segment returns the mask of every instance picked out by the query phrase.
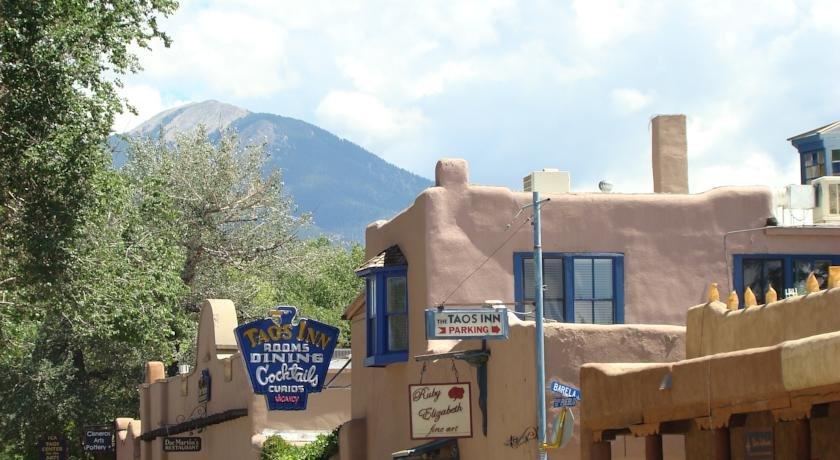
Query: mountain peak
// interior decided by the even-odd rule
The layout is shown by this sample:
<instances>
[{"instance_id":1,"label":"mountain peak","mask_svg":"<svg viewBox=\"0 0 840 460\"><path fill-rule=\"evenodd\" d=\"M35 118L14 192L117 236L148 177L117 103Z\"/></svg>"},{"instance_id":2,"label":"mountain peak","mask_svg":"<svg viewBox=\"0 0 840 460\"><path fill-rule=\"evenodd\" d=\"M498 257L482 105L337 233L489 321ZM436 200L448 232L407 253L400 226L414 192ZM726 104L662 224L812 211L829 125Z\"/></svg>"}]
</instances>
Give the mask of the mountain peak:
<instances>
[{"instance_id":1,"label":"mountain peak","mask_svg":"<svg viewBox=\"0 0 840 460\"><path fill-rule=\"evenodd\" d=\"M163 128L163 139L171 142L178 133L191 132L201 125L205 126L209 131L222 130L227 128L235 121L248 115L249 111L239 107L214 100L205 100L207 101L190 103L161 112L132 130L127 134L134 135L157 137Z\"/></svg>"}]
</instances>

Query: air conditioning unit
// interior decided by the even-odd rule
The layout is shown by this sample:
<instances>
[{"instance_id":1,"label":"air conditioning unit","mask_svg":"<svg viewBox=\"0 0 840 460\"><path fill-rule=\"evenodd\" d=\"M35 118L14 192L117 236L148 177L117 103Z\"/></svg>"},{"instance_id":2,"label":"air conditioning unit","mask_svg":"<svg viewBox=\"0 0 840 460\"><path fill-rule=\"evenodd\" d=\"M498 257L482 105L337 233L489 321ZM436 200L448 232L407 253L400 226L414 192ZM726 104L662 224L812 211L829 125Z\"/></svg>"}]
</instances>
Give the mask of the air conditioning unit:
<instances>
[{"instance_id":1,"label":"air conditioning unit","mask_svg":"<svg viewBox=\"0 0 840 460\"><path fill-rule=\"evenodd\" d=\"M815 206L813 216L814 223L819 224L840 224L840 176L825 176L813 180L812 184L815 190Z\"/></svg>"},{"instance_id":2,"label":"air conditioning unit","mask_svg":"<svg viewBox=\"0 0 840 460\"><path fill-rule=\"evenodd\" d=\"M568 193L570 190L570 172L547 168L540 171L536 171L523 178L524 191L528 192L553 193L551 194Z\"/></svg>"}]
</instances>

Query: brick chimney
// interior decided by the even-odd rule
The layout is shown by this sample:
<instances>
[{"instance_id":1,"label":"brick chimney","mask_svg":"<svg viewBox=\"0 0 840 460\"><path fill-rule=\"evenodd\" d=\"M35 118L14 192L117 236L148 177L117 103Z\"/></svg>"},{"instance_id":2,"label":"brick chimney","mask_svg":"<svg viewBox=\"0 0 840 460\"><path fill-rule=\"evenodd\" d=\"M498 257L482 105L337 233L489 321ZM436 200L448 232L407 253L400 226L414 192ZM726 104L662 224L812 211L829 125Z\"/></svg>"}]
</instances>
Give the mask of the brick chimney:
<instances>
[{"instance_id":1,"label":"brick chimney","mask_svg":"<svg viewBox=\"0 0 840 460\"><path fill-rule=\"evenodd\" d=\"M655 193L673 193L684 194L688 193L688 180L686 122L685 115L658 115L652 119L652 162Z\"/></svg>"}]
</instances>

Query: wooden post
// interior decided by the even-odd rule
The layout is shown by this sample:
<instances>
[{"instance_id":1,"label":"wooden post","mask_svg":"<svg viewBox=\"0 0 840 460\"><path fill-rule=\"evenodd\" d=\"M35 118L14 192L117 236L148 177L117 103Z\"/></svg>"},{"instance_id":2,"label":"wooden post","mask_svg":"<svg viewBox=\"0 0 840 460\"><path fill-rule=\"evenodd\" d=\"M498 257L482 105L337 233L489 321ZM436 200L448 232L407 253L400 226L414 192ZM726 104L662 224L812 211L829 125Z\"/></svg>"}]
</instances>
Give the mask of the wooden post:
<instances>
[{"instance_id":1,"label":"wooden post","mask_svg":"<svg viewBox=\"0 0 840 460\"><path fill-rule=\"evenodd\" d=\"M806 418L805 419L800 419L793 422L794 426L795 459L799 460L811 460L810 420Z\"/></svg>"},{"instance_id":2,"label":"wooden post","mask_svg":"<svg viewBox=\"0 0 840 460\"><path fill-rule=\"evenodd\" d=\"M714 430L714 460L730 460L730 436L729 429L724 427L725 428L719 428Z\"/></svg>"},{"instance_id":3,"label":"wooden post","mask_svg":"<svg viewBox=\"0 0 840 460\"><path fill-rule=\"evenodd\" d=\"M645 460L663 460L663 452L662 435L650 435L645 437Z\"/></svg>"},{"instance_id":4,"label":"wooden post","mask_svg":"<svg viewBox=\"0 0 840 460\"><path fill-rule=\"evenodd\" d=\"M611 443L608 441L601 441L592 443L590 451L590 460L611 460Z\"/></svg>"}]
</instances>

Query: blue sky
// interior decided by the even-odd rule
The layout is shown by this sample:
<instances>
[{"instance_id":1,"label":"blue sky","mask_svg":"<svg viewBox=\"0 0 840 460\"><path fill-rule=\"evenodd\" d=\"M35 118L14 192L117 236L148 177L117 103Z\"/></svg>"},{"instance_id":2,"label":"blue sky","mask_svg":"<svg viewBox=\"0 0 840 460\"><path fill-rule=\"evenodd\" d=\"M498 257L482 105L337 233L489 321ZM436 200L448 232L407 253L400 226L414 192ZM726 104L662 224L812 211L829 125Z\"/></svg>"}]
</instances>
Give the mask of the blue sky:
<instances>
[{"instance_id":1,"label":"blue sky","mask_svg":"<svg viewBox=\"0 0 840 460\"><path fill-rule=\"evenodd\" d=\"M651 192L649 119L657 113L684 113L688 117L690 187L694 193L719 185L782 185L798 181L797 154L785 138L840 118L840 2L833 0L795 1L625 1L608 0L554 1L328 1L184 0L178 13L162 23L174 41L171 48L139 53L145 71L126 78L123 94L140 110L139 117L119 116L114 129L123 132L163 109L187 102L215 99L260 112L271 112L308 121L357 143L390 162L424 176L432 178L436 159L452 155L469 160L472 182L520 188L522 175L545 166L571 171L573 190L594 190L601 179L614 181L616 192Z\"/></svg>"}]
</instances>

